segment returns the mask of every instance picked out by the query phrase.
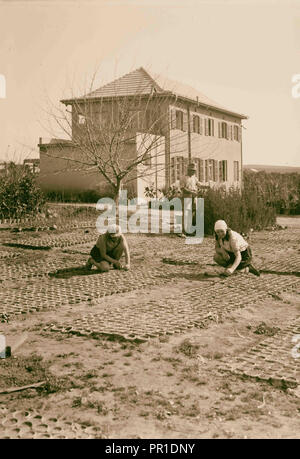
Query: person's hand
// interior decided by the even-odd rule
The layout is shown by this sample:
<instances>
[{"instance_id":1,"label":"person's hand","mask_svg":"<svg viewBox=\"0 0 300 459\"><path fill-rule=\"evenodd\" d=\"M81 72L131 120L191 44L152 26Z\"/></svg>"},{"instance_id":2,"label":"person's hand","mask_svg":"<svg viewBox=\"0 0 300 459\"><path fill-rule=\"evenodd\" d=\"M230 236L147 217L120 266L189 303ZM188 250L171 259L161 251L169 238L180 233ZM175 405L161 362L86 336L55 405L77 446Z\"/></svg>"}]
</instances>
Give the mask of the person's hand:
<instances>
[{"instance_id":1,"label":"person's hand","mask_svg":"<svg viewBox=\"0 0 300 459\"><path fill-rule=\"evenodd\" d=\"M113 264L113 266L117 269L121 269L122 267L121 263L119 262L121 261L115 261Z\"/></svg>"},{"instance_id":2,"label":"person's hand","mask_svg":"<svg viewBox=\"0 0 300 459\"><path fill-rule=\"evenodd\" d=\"M230 257L228 253L224 250L222 252L222 257L223 257L225 261L229 261L230 259Z\"/></svg>"},{"instance_id":3,"label":"person's hand","mask_svg":"<svg viewBox=\"0 0 300 459\"><path fill-rule=\"evenodd\" d=\"M233 272L232 268L227 268L224 273L224 275L229 276L233 274Z\"/></svg>"}]
</instances>

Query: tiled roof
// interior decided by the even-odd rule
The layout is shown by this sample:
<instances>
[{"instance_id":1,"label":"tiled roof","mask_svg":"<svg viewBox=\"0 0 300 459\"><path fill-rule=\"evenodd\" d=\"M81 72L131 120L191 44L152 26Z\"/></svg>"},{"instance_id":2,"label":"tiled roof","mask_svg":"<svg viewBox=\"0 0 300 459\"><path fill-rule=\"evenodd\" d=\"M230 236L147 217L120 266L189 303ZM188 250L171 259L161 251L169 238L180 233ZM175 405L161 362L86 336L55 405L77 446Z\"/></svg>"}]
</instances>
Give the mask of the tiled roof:
<instances>
[{"instance_id":1,"label":"tiled roof","mask_svg":"<svg viewBox=\"0 0 300 459\"><path fill-rule=\"evenodd\" d=\"M203 94L197 90L189 86L156 74L141 67L133 71L83 96L85 98L95 98L121 96L138 95L147 95L154 91L163 94L167 92L179 97L183 97L206 106L214 107L222 111L233 113L243 118L247 116L236 113L231 110L220 105L214 101L208 98Z\"/></svg>"},{"instance_id":2,"label":"tiled roof","mask_svg":"<svg viewBox=\"0 0 300 459\"><path fill-rule=\"evenodd\" d=\"M162 90L169 91L178 96L182 96L183 97L194 101L198 101L202 104L207 105L226 110L226 108L221 106L216 102L210 99L200 92L189 85L178 82L157 74L151 73L152 77Z\"/></svg>"},{"instance_id":3,"label":"tiled roof","mask_svg":"<svg viewBox=\"0 0 300 459\"><path fill-rule=\"evenodd\" d=\"M91 98L121 96L136 95L144 95L151 94L154 87L158 92L163 92L143 68L139 68L111 82L88 94L85 97Z\"/></svg>"}]
</instances>

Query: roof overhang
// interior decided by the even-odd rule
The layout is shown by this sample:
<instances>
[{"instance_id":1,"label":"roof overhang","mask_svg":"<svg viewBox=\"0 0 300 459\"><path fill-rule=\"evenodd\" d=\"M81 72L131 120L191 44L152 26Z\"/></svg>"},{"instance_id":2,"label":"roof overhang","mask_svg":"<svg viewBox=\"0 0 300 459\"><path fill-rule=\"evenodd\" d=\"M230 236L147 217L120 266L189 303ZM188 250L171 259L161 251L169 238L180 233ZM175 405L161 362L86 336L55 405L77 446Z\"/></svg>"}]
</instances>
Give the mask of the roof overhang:
<instances>
[{"instance_id":1,"label":"roof overhang","mask_svg":"<svg viewBox=\"0 0 300 459\"><path fill-rule=\"evenodd\" d=\"M246 119L250 118L246 115L242 114L223 108L212 105L206 104L197 100L182 96L174 93L170 91L166 91L162 92L157 92L150 94L143 94L139 95L137 94L119 95L113 96L91 97L84 97L68 99L63 99L59 101L66 105L71 105L77 103L79 104L84 103L94 103L105 100L106 101L128 98L138 97L142 99L153 97L157 98L162 97L170 97L176 100L180 100L197 106L202 107L208 110L212 110L242 119Z\"/></svg>"}]
</instances>

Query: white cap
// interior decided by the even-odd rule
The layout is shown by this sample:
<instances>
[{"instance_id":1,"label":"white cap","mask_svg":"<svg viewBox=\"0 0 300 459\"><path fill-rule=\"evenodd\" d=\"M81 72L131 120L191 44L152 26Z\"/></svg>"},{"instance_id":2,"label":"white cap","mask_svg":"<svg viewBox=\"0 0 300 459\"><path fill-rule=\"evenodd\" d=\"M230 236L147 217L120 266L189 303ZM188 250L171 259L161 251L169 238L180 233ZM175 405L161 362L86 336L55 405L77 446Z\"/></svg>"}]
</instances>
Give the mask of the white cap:
<instances>
[{"instance_id":1,"label":"white cap","mask_svg":"<svg viewBox=\"0 0 300 459\"><path fill-rule=\"evenodd\" d=\"M121 235L122 233L121 227L119 225L113 224L111 225L109 225L107 231L113 237L117 237Z\"/></svg>"},{"instance_id":2,"label":"white cap","mask_svg":"<svg viewBox=\"0 0 300 459\"><path fill-rule=\"evenodd\" d=\"M228 227L227 226L226 222L223 220L219 220L215 223L214 228L215 231L222 230L225 232L226 232Z\"/></svg>"}]
</instances>

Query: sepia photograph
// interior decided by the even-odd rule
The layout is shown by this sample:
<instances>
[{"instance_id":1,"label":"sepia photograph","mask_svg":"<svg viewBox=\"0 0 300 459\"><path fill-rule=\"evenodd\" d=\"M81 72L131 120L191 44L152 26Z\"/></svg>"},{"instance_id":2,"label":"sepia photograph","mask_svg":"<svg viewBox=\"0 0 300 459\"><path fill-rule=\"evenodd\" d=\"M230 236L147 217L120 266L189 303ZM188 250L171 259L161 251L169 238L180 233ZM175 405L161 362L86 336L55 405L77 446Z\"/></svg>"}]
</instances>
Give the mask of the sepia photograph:
<instances>
[{"instance_id":1,"label":"sepia photograph","mask_svg":"<svg viewBox=\"0 0 300 459\"><path fill-rule=\"evenodd\" d=\"M98 439L99 451L107 455L154 456L167 454L200 457L202 439L300 439L300 0L0 0L0 439Z\"/></svg>"}]
</instances>

